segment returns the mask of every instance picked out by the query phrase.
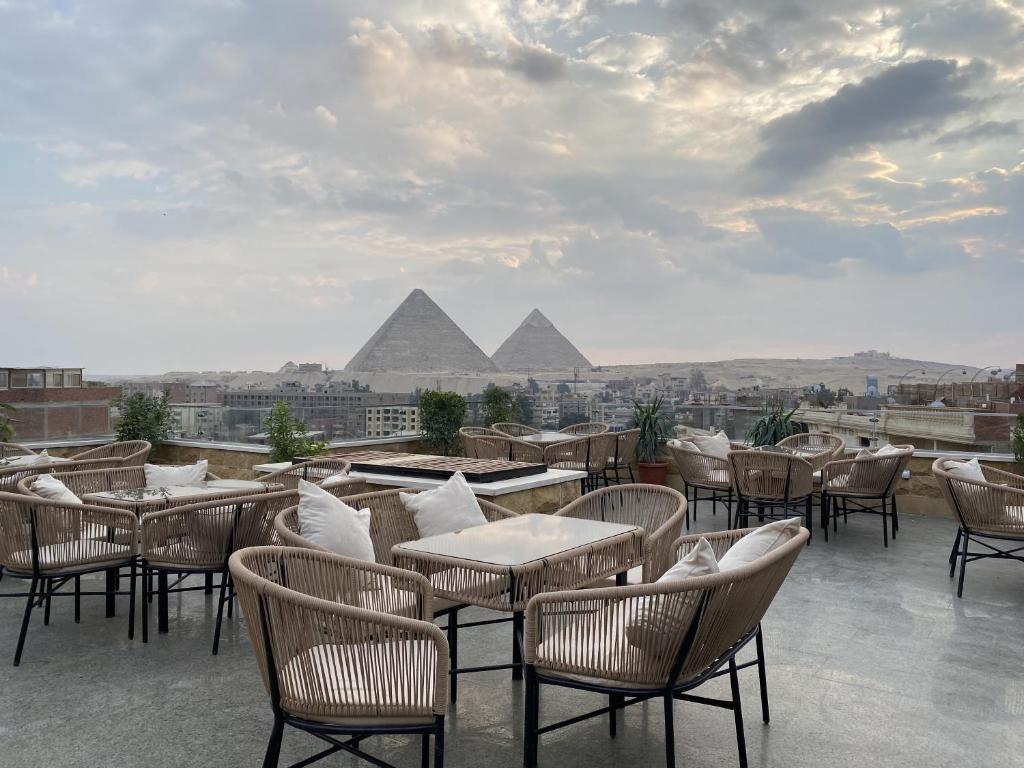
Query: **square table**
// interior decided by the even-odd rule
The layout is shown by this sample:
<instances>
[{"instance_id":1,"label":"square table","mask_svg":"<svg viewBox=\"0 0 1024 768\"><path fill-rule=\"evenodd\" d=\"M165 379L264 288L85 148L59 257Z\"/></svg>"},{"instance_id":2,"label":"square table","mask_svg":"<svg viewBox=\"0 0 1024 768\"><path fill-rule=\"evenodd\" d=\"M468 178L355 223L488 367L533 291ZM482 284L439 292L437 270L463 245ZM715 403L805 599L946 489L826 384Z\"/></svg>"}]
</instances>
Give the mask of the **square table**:
<instances>
[{"instance_id":1,"label":"square table","mask_svg":"<svg viewBox=\"0 0 1024 768\"><path fill-rule=\"evenodd\" d=\"M421 573L431 581L436 595L448 600L513 614L513 678L521 679L523 612L532 596L545 592L576 589L613 575L621 585L629 568L642 564L646 533L642 527L540 514L526 514L452 532L397 544L392 549L394 566ZM509 667L501 665L452 670L452 674Z\"/></svg>"},{"instance_id":2,"label":"square table","mask_svg":"<svg viewBox=\"0 0 1024 768\"><path fill-rule=\"evenodd\" d=\"M104 506L131 510L139 516L145 513L210 500L265 493L283 489L283 485L242 480L211 480L205 482L200 486L166 486L98 492L82 495L83 502Z\"/></svg>"}]
</instances>

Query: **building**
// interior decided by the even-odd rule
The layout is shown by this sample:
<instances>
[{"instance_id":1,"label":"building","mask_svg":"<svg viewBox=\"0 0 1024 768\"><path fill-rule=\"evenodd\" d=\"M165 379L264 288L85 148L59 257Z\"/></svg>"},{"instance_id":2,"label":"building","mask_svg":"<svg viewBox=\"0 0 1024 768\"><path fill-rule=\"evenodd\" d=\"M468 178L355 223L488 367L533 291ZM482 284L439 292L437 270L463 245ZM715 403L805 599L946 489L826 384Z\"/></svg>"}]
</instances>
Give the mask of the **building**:
<instances>
[{"instance_id":1,"label":"building","mask_svg":"<svg viewBox=\"0 0 1024 768\"><path fill-rule=\"evenodd\" d=\"M174 435L186 439L199 439L215 441L228 440L224 419L224 406L219 404L199 403L170 403L169 407L175 420Z\"/></svg>"},{"instance_id":2,"label":"building","mask_svg":"<svg viewBox=\"0 0 1024 768\"><path fill-rule=\"evenodd\" d=\"M398 406L374 406L365 408L366 438L375 438L395 436L410 436L420 434L418 407L410 405L400 405Z\"/></svg>"},{"instance_id":3,"label":"building","mask_svg":"<svg viewBox=\"0 0 1024 768\"><path fill-rule=\"evenodd\" d=\"M167 397L170 404L190 403L195 404L223 404L224 386L206 382L193 383L182 381L125 381L121 386L124 397L129 397L137 393L141 393L151 397Z\"/></svg>"},{"instance_id":4,"label":"building","mask_svg":"<svg viewBox=\"0 0 1024 768\"><path fill-rule=\"evenodd\" d=\"M0 401L11 405L16 409L11 418L15 431L15 440L23 442L78 437L110 436L115 428L111 403L121 395L121 388L90 384L84 381L83 368L8 368L0 368Z\"/></svg>"}]
</instances>

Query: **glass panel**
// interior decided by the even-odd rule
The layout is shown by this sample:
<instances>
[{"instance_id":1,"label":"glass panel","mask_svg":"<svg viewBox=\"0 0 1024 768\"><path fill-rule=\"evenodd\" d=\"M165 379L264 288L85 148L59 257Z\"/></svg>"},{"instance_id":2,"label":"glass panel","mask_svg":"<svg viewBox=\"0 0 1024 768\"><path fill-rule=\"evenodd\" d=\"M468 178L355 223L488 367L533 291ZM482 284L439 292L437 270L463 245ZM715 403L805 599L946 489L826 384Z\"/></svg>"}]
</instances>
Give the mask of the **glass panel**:
<instances>
[{"instance_id":1,"label":"glass panel","mask_svg":"<svg viewBox=\"0 0 1024 768\"><path fill-rule=\"evenodd\" d=\"M59 388L63 387L64 381L64 376L63 371L46 371L46 387Z\"/></svg>"},{"instance_id":2,"label":"glass panel","mask_svg":"<svg viewBox=\"0 0 1024 768\"><path fill-rule=\"evenodd\" d=\"M0 373L0 389L7 389L9 385L9 372L3 369Z\"/></svg>"}]
</instances>

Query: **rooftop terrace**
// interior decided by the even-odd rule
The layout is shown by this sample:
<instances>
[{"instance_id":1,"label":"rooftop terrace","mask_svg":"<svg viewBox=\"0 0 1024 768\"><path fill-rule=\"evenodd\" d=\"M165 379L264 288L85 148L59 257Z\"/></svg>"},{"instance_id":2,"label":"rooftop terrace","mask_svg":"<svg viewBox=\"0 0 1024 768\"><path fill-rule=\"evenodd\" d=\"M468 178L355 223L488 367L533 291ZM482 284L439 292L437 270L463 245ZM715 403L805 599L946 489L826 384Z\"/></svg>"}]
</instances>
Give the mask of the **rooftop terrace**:
<instances>
[{"instance_id":1,"label":"rooftop terrace","mask_svg":"<svg viewBox=\"0 0 1024 768\"><path fill-rule=\"evenodd\" d=\"M956 526L951 520L906 514L897 541L883 550L875 517L853 517L827 545L817 536L801 555L764 621L772 723L764 727L757 715L757 680L753 668L742 675L750 766L922 766L1011 765L1024 751L1024 681L1020 661L1021 618L1024 614L1024 570L1014 563L981 561L969 567L964 598L957 600L945 564ZM74 626L72 600L56 599L49 628L36 611L21 667L9 668L24 600L0 598L0 651L6 653L0 690L0 763L11 768L123 766L259 766L270 730L271 715L242 617L225 621L219 656L209 655L216 600L199 592L171 596L169 634L153 634L148 645L126 640L126 598L120 598L117 619L104 619L102 598L83 598L82 625ZM447 718L447 766L503 768L522 765L523 683L511 681L508 671L463 676L459 699ZM591 720L541 738L540 765L594 766L663 765L664 745L660 706L656 701L631 708L621 717L617 739L609 739L605 719ZM727 711L683 703L676 710L677 760L686 767L737 765L732 718ZM473 665L507 662L508 624L461 632L460 656ZM595 702L583 693L544 688L541 703L542 722L576 715ZM364 743L367 750L399 765L418 765L419 745L416 737L377 737ZM286 729L281 765L291 764L319 750L319 741ZM701 507L696 530L722 529L725 522ZM23 590L24 582L0 580L0 596ZM726 694L724 678L704 686L704 695ZM335 756L324 765L360 766L354 758Z\"/></svg>"}]
</instances>

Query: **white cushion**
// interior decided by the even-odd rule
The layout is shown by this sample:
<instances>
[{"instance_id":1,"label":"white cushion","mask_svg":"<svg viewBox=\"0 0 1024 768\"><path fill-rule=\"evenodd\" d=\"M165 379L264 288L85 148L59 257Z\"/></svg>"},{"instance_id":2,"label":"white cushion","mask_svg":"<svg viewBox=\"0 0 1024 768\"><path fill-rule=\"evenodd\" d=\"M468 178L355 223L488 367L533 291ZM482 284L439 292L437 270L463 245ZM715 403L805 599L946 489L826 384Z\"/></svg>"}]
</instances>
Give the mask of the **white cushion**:
<instances>
[{"instance_id":1,"label":"white cushion","mask_svg":"<svg viewBox=\"0 0 1024 768\"><path fill-rule=\"evenodd\" d=\"M944 465L944 469L956 478L961 479L984 482L986 481L984 473L977 458L974 458L969 461L963 462L951 460L947 460Z\"/></svg>"},{"instance_id":2,"label":"white cushion","mask_svg":"<svg viewBox=\"0 0 1024 768\"><path fill-rule=\"evenodd\" d=\"M902 453L900 449L890 444L887 444L882 446L875 452L874 456L884 456Z\"/></svg>"},{"instance_id":3,"label":"white cushion","mask_svg":"<svg viewBox=\"0 0 1024 768\"><path fill-rule=\"evenodd\" d=\"M347 471L344 472L338 473L330 476L321 481L319 484L321 488L330 488L348 481L350 479Z\"/></svg>"},{"instance_id":4,"label":"white cushion","mask_svg":"<svg viewBox=\"0 0 1024 768\"><path fill-rule=\"evenodd\" d=\"M103 541L84 538L71 540L60 544L53 544L39 547L39 565L41 569L59 569L63 567L71 567L83 561L104 563L122 561L131 557L133 553L129 546ZM26 564L30 565L32 561L32 550L22 550L11 555L9 563L16 570Z\"/></svg>"},{"instance_id":5,"label":"white cushion","mask_svg":"<svg viewBox=\"0 0 1024 768\"><path fill-rule=\"evenodd\" d=\"M701 453L722 459L726 459L731 449L731 445L728 437L724 431L719 431L715 436L704 436L696 435L690 436L690 440Z\"/></svg>"},{"instance_id":6,"label":"white cushion","mask_svg":"<svg viewBox=\"0 0 1024 768\"><path fill-rule=\"evenodd\" d=\"M81 499L66 487L63 482L49 474L45 474L35 477L30 486L32 492L43 498L63 503L82 504Z\"/></svg>"},{"instance_id":7,"label":"white cushion","mask_svg":"<svg viewBox=\"0 0 1024 768\"><path fill-rule=\"evenodd\" d=\"M405 508L411 512L421 538L453 532L467 528L485 524L487 520L480 508L476 498L461 472L457 472L440 487L416 494L401 493L400 498Z\"/></svg>"},{"instance_id":8,"label":"white cushion","mask_svg":"<svg viewBox=\"0 0 1024 768\"><path fill-rule=\"evenodd\" d=\"M799 516L790 519L776 521L762 526L743 537L733 544L718 562L719 569L724 572L744 566L767 554L791 539L799 533L803 521Z\"/></svg>"},{"instance_id":9,"label":"white cushion","mask_svg":"<svg viewBox=\"0 0 1024 768\"><path fill-rule=\"evenodd\" d=\"M208 460L203 459L192 465L178 466L160 466L148 463L144 465L145 482L147 487L179 486L201 486L205 483L208 470Z\"/></svg>"},{"instance_id":10,"label":"white cushion","mask_svg":"<svg viewBox=\"0 0 1024 768\"><path fill-rule=\"evenodd\" d=\"M46 463L51 463L51 458L48 453L47 449L43 449L35 456L31 458L31 464Z\"/></svg>"},{"instance_id":11,"label":"white cushion","mask_svg":"<svg viewBox=\"0 0 1024 768\"><path fill-rule=\"evenodd\" d=\"M300 479L298 484L299 502L297 511L300 535L315 544L337 554L365 561L375 562L373 546L369 533L371 513L369 509L356 510L318 486Z\"/></svg>"},{"instance_id":12,"label":"white cushion","mask_svg":"<svg viewBox=\"0 0 1024 768\"><path fill-rule=\"evenodd\" d=\"M680 623L677 617L664 611L664 596L650 596L636 602L634 611L625 628L625 637L631 645L661 655L678 647L678 642L687 628ZM719 573L719 566L713 549L705 537L701 537L696 547L664 573L655 583L669 583L683 581L689 578Z\"/></svg>"}]
</instances>

